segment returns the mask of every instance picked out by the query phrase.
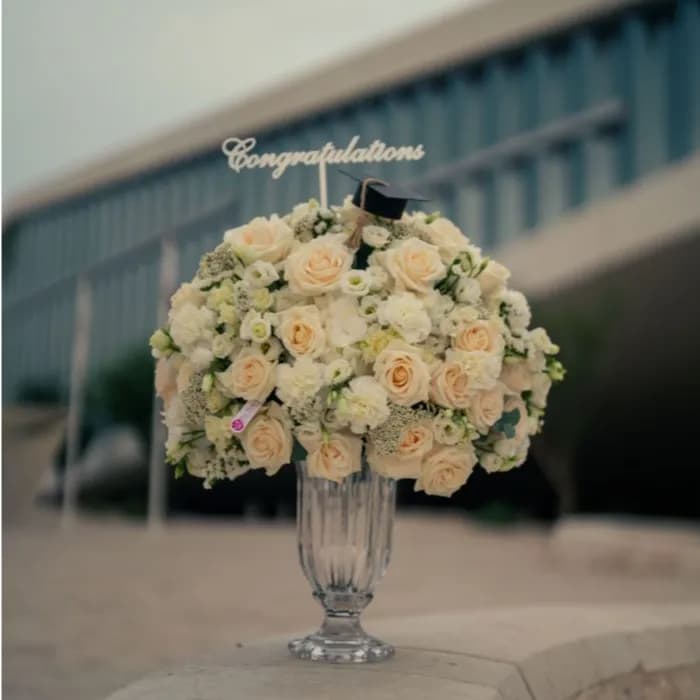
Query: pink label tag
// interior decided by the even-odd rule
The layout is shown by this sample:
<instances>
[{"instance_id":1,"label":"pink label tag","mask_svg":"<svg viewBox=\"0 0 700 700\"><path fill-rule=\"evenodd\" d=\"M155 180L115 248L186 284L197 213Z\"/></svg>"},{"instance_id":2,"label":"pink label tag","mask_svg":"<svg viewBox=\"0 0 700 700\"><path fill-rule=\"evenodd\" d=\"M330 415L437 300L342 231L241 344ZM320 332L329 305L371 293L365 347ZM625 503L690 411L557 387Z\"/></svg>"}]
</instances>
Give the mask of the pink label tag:
<instances>
[{"instance_id":1,"label":"pink label tag","mask_svg":"<svg viewBox=\"0 0 700 700\"><path fill-rule=\"evenodd\" d=\"M241 433L255 416L262 406L262 403L255 401L247 401L244 405L234 417L231 422L231 428L234 433Z\"/></svg>"}]
</instances>

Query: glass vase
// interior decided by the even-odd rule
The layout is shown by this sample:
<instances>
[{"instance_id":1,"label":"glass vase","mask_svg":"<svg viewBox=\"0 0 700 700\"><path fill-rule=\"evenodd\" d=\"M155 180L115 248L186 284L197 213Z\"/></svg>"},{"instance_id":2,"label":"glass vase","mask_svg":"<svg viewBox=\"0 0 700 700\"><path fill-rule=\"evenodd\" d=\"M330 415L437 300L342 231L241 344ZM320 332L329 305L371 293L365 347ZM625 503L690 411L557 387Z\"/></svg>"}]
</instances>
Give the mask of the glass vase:
<instances>
[{"instance_id":1,"label":"glass vase","mask_svg":"<svg viewBox=\"0 0 700 700\"><path fill-rule=\"evenodd\" d=\"M386 570L390 558L396 495L396 482L374 472L365 464L361 470L352 474L339 483L309 476L306 462L297 462L297 525L298 545L301 567L325 613L323 623L317 632L289 643L289 651L299 658L336 663L360 663L378 661L391 657L395 652L392 646L367 634L360 625L360 615L372 599L374 589Z\"/></svg>"}]
</instances>

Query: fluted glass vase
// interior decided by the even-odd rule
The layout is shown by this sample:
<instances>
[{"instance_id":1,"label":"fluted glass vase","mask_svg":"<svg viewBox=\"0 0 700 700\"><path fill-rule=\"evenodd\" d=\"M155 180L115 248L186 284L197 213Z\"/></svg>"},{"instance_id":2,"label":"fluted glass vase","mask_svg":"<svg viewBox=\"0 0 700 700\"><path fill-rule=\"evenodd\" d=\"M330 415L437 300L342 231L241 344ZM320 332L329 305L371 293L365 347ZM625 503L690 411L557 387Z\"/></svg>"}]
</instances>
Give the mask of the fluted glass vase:
<instances>
[{"instance_id":1,"label":"fluted glass vase","mask_svg":"<svg viewBox=\"0 0 700 700\"><path fill-rule=\"evenodd\" d=\"M383 660L393 655L394 647L366 634L360 623L360 614L373 598L374 588L385 572L390 558L396 495L396 482L371 471L367 465L339 483L309 476L306 463L301 461L297 465L297 526L299 554L302 568L313 589L313 595L324 608L325 617L319 631L288 643L291 653L300 658L338 663L359 663Z\"/></svg>"}]
</instances>

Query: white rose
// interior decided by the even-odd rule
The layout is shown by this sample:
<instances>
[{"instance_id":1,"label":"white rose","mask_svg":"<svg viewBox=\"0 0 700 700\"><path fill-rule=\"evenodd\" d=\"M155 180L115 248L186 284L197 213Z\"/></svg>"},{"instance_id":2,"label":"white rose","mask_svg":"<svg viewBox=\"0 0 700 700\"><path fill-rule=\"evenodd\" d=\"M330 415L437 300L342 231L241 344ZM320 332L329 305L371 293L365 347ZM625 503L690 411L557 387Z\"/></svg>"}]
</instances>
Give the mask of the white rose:
<instances>
[{"instance_id":1,"label":"white rose","mask_svg":"<svg viewBox=\"0 0 700 700\"><path fill-rule=\"evenodd\" d=\"M242 434L241 441L252 468L264 468L268 476L273 475L283 466L291 461L293 442L290 422L279 404L272 402L250 422Z\"/></svg>"},{"instance_id":2,"label":"white rose","mask_svg":"<svg viewBox=\"0 0 700 700\"><path fill-rule=\"evenodd\" d=\"M366 270L356 270L352 269L345 273L341 279L340 288L343 293L356 297L364 296L370 292L371 280Z\"/></svg>"},{"instance_id":3,"label":"white rose","mask_svg":"<svg viewBox=\"0 0 700 700\"><path fill-rule=\"evenodd\" d=\"M487 433L492 425L497 422L503 413L504 409L504 394L502 386L497 386L492 389L483 391L475 392L471 398L467 411L470 422L483 434Z\"/></svg>"},{"instance_id":4,"label":"white rose","mask_svg":"<svg viewBox=\"0 0 700 700\"><path fill-rule=\"evenodd\" d=\"M266 288L271 284L279 279L279 275L274 265L264 260L256 260L244 271L243 279L254 289Z\"/></svg>"},{"instance_id":5,"label":"white rose","mask_svg":"<svg viewBox=\"0 0 700 700\"><path fill-rule=\"evenodd\" d=\"M364 338L367 333L367 324L364 318L360 315L358 303L355 299L347 297L340 297L330 302L324 314L327 334L329 344L336 348L343 348L359 341Z\"/></svg>"},{"instance_id":6,"label":"white rose","mask_svg":"<svg viewBox=\"0 0 700 700\"><path fill-rule=\"evenodd\" d=\"M281 364L277 368L276 380L277 388L277 394L282 402L293 408L298 408L316 395L321 389L323 385L323 366L306 355L296 360L295 365Z\"/></svg>"},{"instance_id":7,"label":"white rose","mask_svg":"<svg viewBox=\"0 0 700 700\"><path fill-rule=\"evenodd\" d=\"M368 245L374 248L383 248L389 241L390 237L390 233L386 228L374 225L363 226L362 233L362 240Z\"/></svg>"},{"instance_id":8,"label":"white rose","mask_svg":"<svg viewBox=\"0 0 700 700\"><path fill-rule=\"evenodd\" d=\"M214 355L219 358L226 358L231 354L234 348L234 342L230 337L224 334L218 334L213 338L212 349Z\"/></svg>"},{"instance_id":9,"label":"white rose","mask_svg":"<svg viewBox=\"0 0 700 700\"><path fill-rule=\"evenodd\" d=\"M295 357L307 356L312 357L318 357L324 352L326 345L326 337L319 309L313 305L291 307L279 314L280 320L276 333L288 351Z\"/></svg>"},{"instance_id":10,"label":"white rose","mask_svg":"<svg viewBox=\"0 0 700 700\"><path fill-rule=\"evenodd\" d=\"M416 349L398 344L392 344L379 353L374 364L374 375L378 382L384 387L392 401L403 406L410 406L416 403L427 400L430 383L430 373L428 367Z\"/></svg>"},{"instance_id":11,"label":"white rose","mask_svg":"<svg viewBox=\"0 0 700 700\"><path fill-rule=\"evenodd\" d=\"M479 300L481 293L481 287L476 279L468 277L461 277L457 283L455 289L455 297L458 302L469 304L475 304Z\"/></svg>"},{"instance_id":12,"label":"white rose","mask_svg":"<svg viewBox=\"0 0 700 700\"><path fill-rule=\"evenodd\" d=\"M462 446L458 447L441 447L434 450L426 456L423 462L420 475L415 484L415 491L423 491L427 494L431 495L450 496L462 486L464 485L471 474L476 463L476 457L472 446Z\"/></svg>"},{"instance_id":13,"label":"white rose","mask_svg":"<svg viewBox=\"0 0 700 700\"><path fill-rule=\"evenodd\" d=\"M430 333L432 326L429 315L420 300L413 294L405 292L393 294L379 306L377 313L378 320L384 325L390 325L407 343L417 343L423 341Z\"/></svg>"},{"instance_id":14,"label":"white rose","mask_svg":"<svg viewBox=\"0 0 700 700\"><path fill-rule=\"evenodd\" d=\"M380 425L389 417L388 396L384 388L374 379L368 376L363 376L352 379L349 385L342 392L336 407L336 415L339 421L344 424L349 424L350 428L353 433L361 434Z\"/></svg>"},{"instance_id":15,"label":"white rose","mask_svg":"<svg viewBox=\"0 0 700 700\"><path fill-rule=\"evenodd\" d=\"M491 297L496 296L503 292L510 275L510 271L502 265L490 259L486 266L477 277L481 288L481 292L484 297Z\"/></svg>"},{"instance_id":16,"label":"white rose","mask_svg":"<svg viewBox=\"0 0 700 700\"><path fill-rule=\"evenodd\" d=\"M341 234L326 234L299 246L287 259L285 265L285 276L291 293L308 296L319 296L337 288L343 275L351 267L353 255L344 244L345 235Z\"/></svg>"},{"instance_id":17,"label":"white rose","mask_svg":"<svg viewBox=\"0 0 700 700\"><path fill-rule=\"evenodd\" d=\"M340 483L347 476L361 470L362 442L360 438L341 433L332 433L323 440L314 450L309 452L306 459L309 476L316 478L323 478Z\"/></svg>"},{"instance_id":18,"label":"white rose","mask_svg":"<svg viewBox=\"0 0 700 700\"><path fill-rule=\"evenodd\" d=\"M230 243L236 255L246 264L250 264L258 260L262 260L271 263L277 263L284 259L290 251L294 240L293 231L284 221L275 215L269 218L257 217L247 224L227 231L224 236L224 240Z\"/></svg>"},{"instance_id":19,"label":"white rose","mask_svg":"<svg viewBox=\"0 0 700 700\"><path fill-rule=\"evenodd\" d=\"M424 223L420 226L422 235L427 239L427 241L438 248L443 261L448 264L461 252L469 248L469 240L449 219L443 218L438 218L429 223Z\"/></svg>"},{"instance_id":20,"label":"white rose","mask_svg":"<svg viewBox=\"0 0 700 700\"><path fill-rule=\"evenodd\" d=\"M407 238L394 248L388 250L381 254L385 267L394 280L397 289L401 291L412 291L422 294L428 294L433 288L435 282L443 278L445 274L445 266L442 261L437 247L415 238Z\"/></svg>"}]
</instances>

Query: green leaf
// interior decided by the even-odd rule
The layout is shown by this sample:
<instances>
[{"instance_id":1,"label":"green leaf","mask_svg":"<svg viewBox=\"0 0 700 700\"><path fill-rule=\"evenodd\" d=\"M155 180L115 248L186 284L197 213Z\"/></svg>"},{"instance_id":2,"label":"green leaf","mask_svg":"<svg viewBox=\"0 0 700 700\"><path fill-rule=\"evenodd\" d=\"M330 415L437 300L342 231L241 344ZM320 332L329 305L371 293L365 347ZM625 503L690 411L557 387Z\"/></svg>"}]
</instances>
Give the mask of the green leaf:
<instances>
[{"instance_id":1,"label":"green leaf","mask_svg":"<svg viewBox=\"0 0 700 700\"><path fill-rule=\"evenodd\" d=\"M303 446L299 442L295 440L292 452L292 461L297 462L304 461L307 456L307 452Z\"/></svg>"},{"instance_id":2,"label":"green leaf","mask_svg":"<svg viewBox=\"0 0 700 700\"><path fill-rule=\"evenodd\" d=\"M493 429L498 432L504 433L507 439L515 437L515 429L520 419L520 410L516 408L508 412L504 413L498 421L494 424Z\"/></svg>"},{"instance_id":3,"label":"green leaf","mask_svg":"<svg viewBox=\"0 0 700 700\"><path fill-rule=\"evenodd\" d=\"M180 479L185 474L186 470L185 459L181 459L175 467L174 472L175 479Z\"/></svg>"}]
</instances>

